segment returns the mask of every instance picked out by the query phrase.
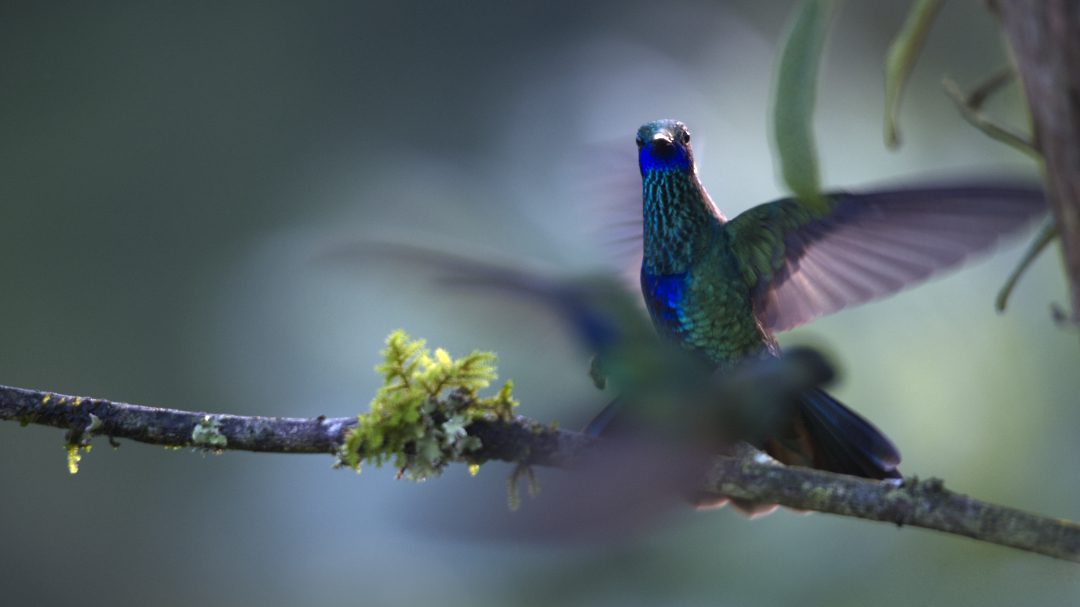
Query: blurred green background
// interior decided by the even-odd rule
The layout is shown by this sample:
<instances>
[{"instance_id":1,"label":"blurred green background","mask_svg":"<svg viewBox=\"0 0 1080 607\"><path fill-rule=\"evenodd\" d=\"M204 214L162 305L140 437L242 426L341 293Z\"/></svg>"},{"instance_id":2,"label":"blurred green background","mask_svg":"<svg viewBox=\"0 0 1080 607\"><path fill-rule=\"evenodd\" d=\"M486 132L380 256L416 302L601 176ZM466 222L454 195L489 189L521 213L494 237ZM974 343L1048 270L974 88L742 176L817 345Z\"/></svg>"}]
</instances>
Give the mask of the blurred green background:
<instances>
[{"instance_id":1,"label":"blurred green background","mask_svg":"<svg viewBox=\"0 0 1080 607\"><path fill-rule=\"evenodd\" d=\"M496 302L446 296L408 268L341 267L313 261L330 243L371 234L408 233L583 269L605 256L587 225L582 185L612 168L588 152L596 142L620 142L634 176L632 138L640 123L662 117L682 118L694 132L703 180L728 216L782 194L774 177L766 121L773 58L790 2L478 2L115 3L3 2L0 15L0 383L182 408L271 415L352 415L365 408L379 381L372 369L383 337L398 326L458 353L479 347L498 351L502 375L515 380L524 415L576 425L603 403L585 375L586 359L551 321ZM1074 565L942 535L821 515L777 514L750 522L729 511L685 512L617 543L559 546L476 540L422 522L428 514L453 518L504 500L505 467L487 466L475 480L461 466L425 485L394 481L394 470L334 471L329 457L175 452L129 443L113 451L100 439L74 478L65 470L62 432L0 423L0 603L7 605L418 605L1065 605L1080 602L1080 578ZM825 318L784 338L827 347L845 373L834 392L885 429L905 453L905 474L942 477L956 490L1036 512L1080 519L1080 418L1077 337L1052 326L1047 305L1065 296L1057 254L1044 256L1024 280L1006 316L993 313L992 296L1021 253L1016 243L988 261L897 297ZM881 145L881 60L907 3L844 4L825 61L817 124L826 184L845 187L953 174L1034 174L1033 165L964 124L939 87L944 72L969 86L1007 61L995 24L979 3L949 3L936 24L902 109L903 149L892 154ZM991 108L1016 126L1024 123L1021 100L1013 90Z\"/></svg>"}]
</instances>

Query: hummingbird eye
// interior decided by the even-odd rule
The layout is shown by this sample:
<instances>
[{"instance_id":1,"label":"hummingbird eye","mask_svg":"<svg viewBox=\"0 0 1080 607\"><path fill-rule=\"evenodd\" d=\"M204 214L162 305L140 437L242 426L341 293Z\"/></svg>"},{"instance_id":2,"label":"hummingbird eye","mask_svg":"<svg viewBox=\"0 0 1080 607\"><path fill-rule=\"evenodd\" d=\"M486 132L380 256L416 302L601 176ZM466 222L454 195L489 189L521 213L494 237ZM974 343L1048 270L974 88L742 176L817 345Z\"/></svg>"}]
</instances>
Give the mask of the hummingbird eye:
<instances>
[{"instance_id":1,"label":"hummingbird eye","mask_svg":"<svg viewBox=\"0 0 1080 607\"><path fill-rule=\"evenodd\" d=\"M644 147L643 146L644 142L642 136L641 138L641 134L636 137L636 144L638 148Z\"/></svg>"},{"instance_id":2,"label":"hummingbird eye","mask_svg":"<svg viewBox=\"0 0 1080 607\"><path fill-rule=\"evenodd\" d=\"M689 132L684 130L681 134L680 139L682 144L688 144L690 141L690 136Z\"/></svg>"}]
</instances>

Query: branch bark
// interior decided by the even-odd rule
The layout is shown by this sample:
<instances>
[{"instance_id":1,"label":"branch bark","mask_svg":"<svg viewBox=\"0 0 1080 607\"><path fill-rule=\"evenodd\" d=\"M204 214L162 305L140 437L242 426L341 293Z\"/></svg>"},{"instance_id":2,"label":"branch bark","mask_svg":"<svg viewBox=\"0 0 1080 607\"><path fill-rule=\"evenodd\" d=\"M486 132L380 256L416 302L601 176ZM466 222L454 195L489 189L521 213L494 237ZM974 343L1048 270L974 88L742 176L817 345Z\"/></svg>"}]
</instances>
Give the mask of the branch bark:
<instances>
[{"instance_id":1,"label":"branch bark","mask_svg":"<svg viewBox=\"0 0 1080 607\"><path fill-rule=\"evenodd\" d=\"M900 486L810 469L784 466L749 454L717 457L704 481L703 492L751 501L935 530L1080 563L1080 525L1064 520L1049 518L977 500L945 489L941 480L906 479ZM128 439L149 444L263 452L335 454L357 418L294 418L227 415L159 408L10 387L0 386L0 420L48 426L69 430L68 442L78 442L96 435ZM510 421L476 421L467 428L483 445L469 457L565 468L598 441L580 433L554 429L520 416ZM223 442L210 445L197 439L198 429L211 424Z\"/></svg>"},{"instance_id":2,"label":"branch bark","mask_svg":"<svg viewBox=\"0 0 1080 607\"><path fill-rule=\"evenodd\" d=\"M990 0L990 6L997 14L1014 54L1032 116L1036 145L1044 157L1047 188L1054 216L1061 234L1066 271L1069 278L1073 321L1080 322L1080 4L1072 0Z\"/></svg>"}]
</instances>

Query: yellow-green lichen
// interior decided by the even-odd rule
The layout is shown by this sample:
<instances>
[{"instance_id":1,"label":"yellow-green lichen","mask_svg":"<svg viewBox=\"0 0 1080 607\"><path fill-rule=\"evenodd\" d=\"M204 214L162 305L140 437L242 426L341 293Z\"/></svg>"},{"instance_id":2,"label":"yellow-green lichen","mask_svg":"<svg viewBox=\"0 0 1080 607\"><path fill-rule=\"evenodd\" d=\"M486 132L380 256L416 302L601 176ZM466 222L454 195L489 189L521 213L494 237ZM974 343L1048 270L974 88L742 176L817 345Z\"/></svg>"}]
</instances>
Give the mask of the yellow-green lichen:
<instances>
[{"instance_id":1,"label":"yellow-green lichen","mask_svg":"<svg viewBox=\"0 0 1080 607\"><path fill-rule=\"evenodd\" d=\"M82 458L79 452L80 449L89 454L92 445L86 444L70 443L65 446L67 453L67 462L69 474L74 475L79 472L79 464Z\"/></svg>"},{"instance_id":2,"label":"yellow-green lichen","mask_svg":"<svg viewBox=\"0 0 1080 607\"><path fill-rule=\"evenodd\" d=\"M193 430L191 438L192 445L206 448L219 450L227 447L228 442L226 437L220 432L220 420L214 416L206 415L198 423Z\"/></svg>"},{"instance_id":3,"label":"yellow-green lichen","mask_svg":"<svg viewBox=\"0 0 1080 607\"><path fill-rule=\"evenodd\" d=\"M400 329L390 335L382 352L383 362L375 368L385 379L371 404L369 413L359 415L357 426L349 432L339 454L339 462L358 471L363 461L379 466L391 460L401 475L412 480L423 480L439 474L449 463L480 447L479 439L468 435L467 427L478 418L509 418L517 404L512 395L512 383L507 381L494 397L480 398L477 393L496 379L495 354L478 350L456 360L440 347L432 353L422 340L412 340Z\"/></svg>"},{"instance_id":4,"label":"yellow-green lichen","mask_svg":"<svg viewBox=\"0 0 1080 607\"><path fill-rule=\"evenodd\" d=\"M82 457L80 450L88 454L91 450L90 441L93 435L105 425L100 417L92 413L89 416L89 423L81 430L72 429L67 436L69 441L64 445L67 453L67 462L68 470L71 475L77 474ZM62 399L57 402L63 404Z\"/></svg>"}]
</instances>

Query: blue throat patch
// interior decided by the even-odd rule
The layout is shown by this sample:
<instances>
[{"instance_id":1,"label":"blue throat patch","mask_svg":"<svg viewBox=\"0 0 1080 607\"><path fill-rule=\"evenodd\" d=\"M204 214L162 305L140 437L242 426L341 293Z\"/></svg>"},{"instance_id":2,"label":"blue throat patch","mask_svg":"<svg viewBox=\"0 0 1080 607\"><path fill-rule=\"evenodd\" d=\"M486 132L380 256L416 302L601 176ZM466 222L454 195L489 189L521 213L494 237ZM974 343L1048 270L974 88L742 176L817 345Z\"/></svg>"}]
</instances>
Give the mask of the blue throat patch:
<instances>
[{"instance_id":1,"label":"blue throat patch","mask_svg":"<svg viewBox=\"0 0 1080 607\"><path fill-rule=\"evenodd\" d=\"M642 176L651 171L687 171L691 169L692 163L688 151L682 145L675 145L670 153L656 153L655 146L650 144L642 147L639 151L639 164Z\"/></svg>"}]
</instances>

